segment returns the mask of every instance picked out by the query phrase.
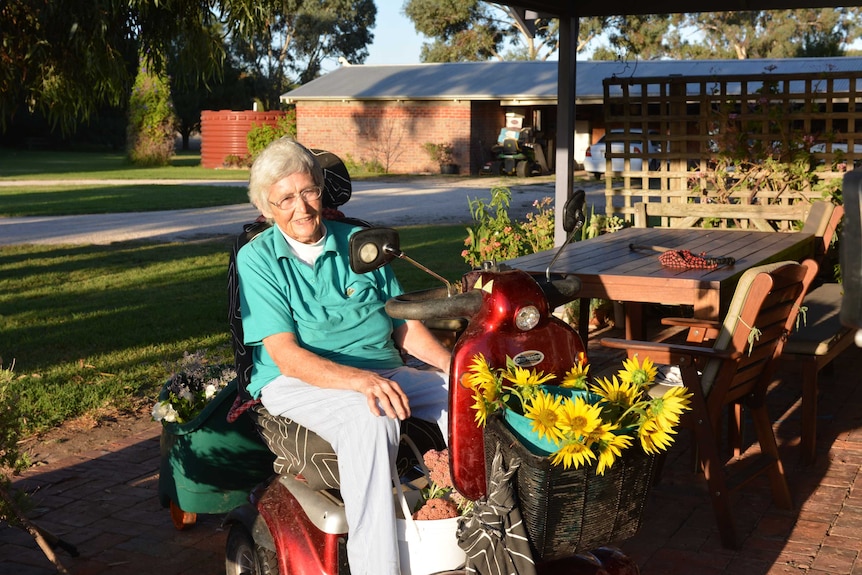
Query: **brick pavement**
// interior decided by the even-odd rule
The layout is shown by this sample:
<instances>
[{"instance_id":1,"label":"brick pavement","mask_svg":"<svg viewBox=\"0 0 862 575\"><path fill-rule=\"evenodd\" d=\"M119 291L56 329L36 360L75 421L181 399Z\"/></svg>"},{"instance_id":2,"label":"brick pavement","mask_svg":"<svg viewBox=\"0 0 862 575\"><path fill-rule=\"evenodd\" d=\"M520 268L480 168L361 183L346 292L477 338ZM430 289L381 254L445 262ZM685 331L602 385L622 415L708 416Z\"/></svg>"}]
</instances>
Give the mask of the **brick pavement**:
<instances>
[{"instance_id":1,"label":"brick pavement","mask_svg":"<svg viewBox=\"0 0 862 575\"><path fill-rule=\"evenodd\" d=\"M641 531L620 547L640 564L642 575L758 575L799 574L862 575L862 430L862 392L856 384L862 371L862 350L853 348L836 360L833 375L822 375L817 464L802 468L798 462L799 392L791 374L783 373L784 384L776 386L768 399L775 410L776 428L796 508L789 512L771 506L767 482L757 480L735 495L736 519L742 542L740 551L722 549L702 478L694 473L685 432L668 455L661 482L651 493ZM185 531L174 530L167 510L160 506L157 495L160 426L156 425L134 436L120 438L104 448L28 470L15 485L31 492L35 508L31 515L41 526L77 546L81 556L73 559L61 550L57 555L73 575L212 575L223 573L223 551L226 534L220 527L220 516L199 515L197 525ZM0 575L47 575L56 572L26 532L0 525ZM601 356L608 366L619 359L593 354L593 364Z\"/></svg>"}]
</instances>

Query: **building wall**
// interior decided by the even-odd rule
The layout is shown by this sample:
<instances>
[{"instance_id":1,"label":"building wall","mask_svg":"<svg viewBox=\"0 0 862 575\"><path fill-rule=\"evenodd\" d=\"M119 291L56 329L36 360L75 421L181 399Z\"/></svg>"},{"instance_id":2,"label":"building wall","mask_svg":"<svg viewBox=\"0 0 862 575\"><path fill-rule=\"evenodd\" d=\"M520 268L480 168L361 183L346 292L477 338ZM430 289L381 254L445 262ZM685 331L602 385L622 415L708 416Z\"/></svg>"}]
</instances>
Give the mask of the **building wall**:
<instances>
[{"instance_id":1,"label":"building wall","mask_svg":"<svg viewBox=\"0 0 862 575\"><path fill-rule=\"evenodd\" d=\"M390 173L414 174L419 173L439 173L439 166L433 163L423 147L424 142L451 143L454 148L454 160L463 175L473 170L470 154L471 142L471 103L467 101L392 101L370 102L355 101L339 102L317 101L301 101L296 104L297 118L297 139L305 145L330 151L349 161L360 163L377 161Z\"/></svg>"},{"instance_id":2,"label":"building wall","mask_svg":"<svg viewBox=\"0 0 862 575\"><path fill-rule=\"evenodd\" d=\"M505 124L505 108L501 107L499 101L475 101L473 105L473 111L471 119L473 139L472 144L472 154L471 173L478 173L484 163L492 159L491 148L496 142L501 129Z\"/></svg>"}]
</instances>

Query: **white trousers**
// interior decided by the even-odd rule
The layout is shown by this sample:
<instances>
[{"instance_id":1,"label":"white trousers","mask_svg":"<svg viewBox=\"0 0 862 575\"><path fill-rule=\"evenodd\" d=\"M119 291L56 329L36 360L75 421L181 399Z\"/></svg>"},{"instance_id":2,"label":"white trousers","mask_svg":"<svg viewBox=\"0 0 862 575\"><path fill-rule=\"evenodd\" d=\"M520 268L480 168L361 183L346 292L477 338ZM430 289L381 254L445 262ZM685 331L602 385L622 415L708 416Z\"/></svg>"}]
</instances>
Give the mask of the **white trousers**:
<instances>
[{"instance_id":1,"label":"white trousers","mask_svg":"<svg viewBox=\"0 0 862 575\"><path fill-rule=\"evenodd\" d=\"M365 396L355 391L319 388L295 378L280 376L265 386L261 393L262 404L271 414L287 417L312 430L332 445L337 456L341 485L340 490L344 503L349 532L347 547L351 575L400 575L391 471L400 439L400 421L372 414ZM397 382L409 398L411 416L437 423L448 442L448 376L440 372L401 367L396 369L378 371L382 376Z\"/></svg>"}]
</instances>

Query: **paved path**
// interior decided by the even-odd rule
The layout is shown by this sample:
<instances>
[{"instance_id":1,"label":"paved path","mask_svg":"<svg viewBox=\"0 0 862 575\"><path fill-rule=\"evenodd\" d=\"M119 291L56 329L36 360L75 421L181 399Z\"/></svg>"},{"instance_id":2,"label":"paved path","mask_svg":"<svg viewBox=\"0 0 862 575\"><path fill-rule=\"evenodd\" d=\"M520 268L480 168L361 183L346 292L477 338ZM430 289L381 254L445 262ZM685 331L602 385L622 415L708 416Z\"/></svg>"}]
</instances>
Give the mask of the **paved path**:
<instances>
[{"instance_id":1,"label":"paved path","mask_svg":"<svg viewBox=\"0 0 862 575\"><path fill-rule=\"evenodd\" d=\"M198 209L71 216L0 218L0 244L107 244L118 241L137 240L171 241L188 240L239 233L243 224L253 221L257 216L256 210L248 204ZM376 225L397 226L428 224L467 224L472 220L467 200L481 197L488 200L492 186L509 186L513 194L509 216L520 218L532 209L533 202L554 195L554 180L545 178L533 181L489 178L450 178L408 179L401 181L356 181L351 201L342 208L347 215L366 220ZM603 206L603 183L592 183L587 186L590 204ZM60 182L42 181L14 182L4 181L0 185L56 185ZM211 182L226 185L246 185L243 181ZM177 184L178 180L163 183ZM188 181L178 183L201 183Z\"/></svg>"},{"instance_id":2,"label":"paved path","mask_svg":"<svg viewBox=\"0 0 862 575\"><path fill-rule=\"evenodd\" d=\"M833 375L822 374L818 429L818 459L814 467L799 466L799 386L794 374L782 374L783 382L769 394L769 403L774 409L776 431L795 504L792 510L780 510L771 503L767 481L759 479L732 496L742 545L738 550L722 549L702 476L694 473L688 434L682 433L666 459L662 479L648 498L641 532L619 546L637 562L643 575L859 575L862 571L862 497L862 432L859 425L862 408L862 388L852 374L862 371L862 350L854 348L837 358ZM172 527L168 511L160 506L157 491L159 462L159 425L155 423L136 434L120 434L109 444L62 459L45 461L16 478L15 485L32 493L35 506L30 518L76 546L81 555L75 559L60 550L61 561L73 575L217 575L224 572L224 548L226 537L219 515L200 515L194 528L178 532ZM55 572L28 534L18 529L0 528L0 575L50 575ZM619 363L591 339L591 360L598 374ZM612 329L600 335L620 336L621 331Z\"/></svg>"}]
</instances>

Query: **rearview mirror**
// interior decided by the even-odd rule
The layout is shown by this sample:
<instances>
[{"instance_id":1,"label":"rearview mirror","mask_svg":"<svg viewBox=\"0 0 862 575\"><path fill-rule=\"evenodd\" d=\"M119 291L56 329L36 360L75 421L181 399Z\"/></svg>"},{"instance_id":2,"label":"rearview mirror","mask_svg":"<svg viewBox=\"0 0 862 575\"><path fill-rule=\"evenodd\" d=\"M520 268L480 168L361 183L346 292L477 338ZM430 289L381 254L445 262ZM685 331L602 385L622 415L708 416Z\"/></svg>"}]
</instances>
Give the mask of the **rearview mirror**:
<instances>
[{"instance_id":1,"label":"rearview mirror","mask_svg":"<svg viewBox=\"0 0 862 575\"><path fill-rule=\"evenodd\" d=\"M390 228L367 228L354 233L349 240L349 258L351 269L356 273L363 274L377 269L389 263L400 255L400 239L397 231Z\"/></svg>"},{"instance_id":2,"label":"rearview mirror","mask_svg":"<svg viewBox=\"0 0 862 575\"><path fill-rule=\"evenodd\" d=\"M571 234L575 230L584 224L585 218L583 210L585 203L585 192L582 188L573 192L564 204L562 227L567 234Z\"/></svg>"}]
</instances>

